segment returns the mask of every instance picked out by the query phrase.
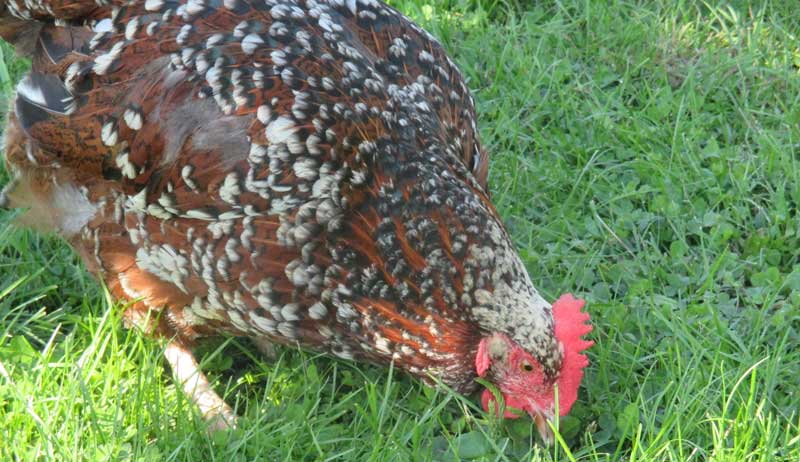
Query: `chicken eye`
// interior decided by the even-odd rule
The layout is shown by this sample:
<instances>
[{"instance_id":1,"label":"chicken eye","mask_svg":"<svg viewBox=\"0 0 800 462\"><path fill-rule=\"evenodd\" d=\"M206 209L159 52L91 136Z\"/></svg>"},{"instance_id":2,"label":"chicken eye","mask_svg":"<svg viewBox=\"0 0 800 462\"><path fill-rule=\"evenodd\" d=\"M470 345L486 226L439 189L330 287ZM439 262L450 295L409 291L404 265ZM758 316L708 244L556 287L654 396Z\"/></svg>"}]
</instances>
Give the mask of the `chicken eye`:
<instances>
[{"instance_id":1,"label":"chicken eye","mask_svg":"<svg viewBox=\"0 0 800 462\"><path fill-rule=\"evenodd\" d=\"M522 371L527 372L532 372L534 368L533 367L530 363L526 362L523 362L520 367Z\"/></svg>"}]
</instances>

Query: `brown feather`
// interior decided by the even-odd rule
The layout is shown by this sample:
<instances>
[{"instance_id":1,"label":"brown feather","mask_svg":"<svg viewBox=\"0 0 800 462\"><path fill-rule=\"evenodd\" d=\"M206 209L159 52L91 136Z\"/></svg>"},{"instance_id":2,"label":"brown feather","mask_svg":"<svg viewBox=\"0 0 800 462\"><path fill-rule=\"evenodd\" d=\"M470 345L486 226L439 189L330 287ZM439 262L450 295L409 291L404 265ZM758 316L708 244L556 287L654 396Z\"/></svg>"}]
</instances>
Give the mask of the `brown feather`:
<instances>
[{"instance_id":1,"label":"brown feather","mask_svg":"<svg viewBox=\"0 0 800 462\"><path fill-rule=\"evenodd\" d=\"M174 3L113 1L116 9L108 32L92 32L92 20L111 16L111 9L87 0L41 2L51 7L28 10L30 17L69 20L70 26L41 28L33 71L48 76L19 89L20 108L7 129L7 162L20 178L40 177L56 185L31 200L45 204L59 220L53 227L76 231L69 237L91 270L99 274L117 297L135 300L126 316L130 323L156 320L146 329L188 343L204 336L226 333L310 348L342 357L385 363L390 361L428 381L432 375L463 391L473 388L475 352L480 339L490 331L503 330L537 355L548 368L560 362L549 305L536 294L489 198L486 182L488 158L478 139L473 100L462 77L439 43L392 8L372 0L358 0L353 12L344 3L268 0L261 6L244 1ZM62 113L44 95L59 94L62 84L72 95ZM72 197L84 207L69 215L58 199ZM18 39L15 19L5 28L0 21L0 36Z\"/></svg>"}]
</instances>

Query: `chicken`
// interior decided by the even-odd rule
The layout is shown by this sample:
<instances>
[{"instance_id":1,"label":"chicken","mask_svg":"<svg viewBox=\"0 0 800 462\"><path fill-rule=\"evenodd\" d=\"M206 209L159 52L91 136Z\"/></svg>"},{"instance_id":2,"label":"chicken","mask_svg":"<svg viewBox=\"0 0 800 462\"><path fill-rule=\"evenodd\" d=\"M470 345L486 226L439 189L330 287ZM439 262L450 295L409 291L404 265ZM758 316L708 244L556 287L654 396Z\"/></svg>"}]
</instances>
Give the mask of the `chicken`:
<instances>
[{"instance_id":1,"label":"chicken","mask_svg":"<svg viewBox=\"0 0 800 462\"><path fill-rule=\"evenodd\" d=\"M236 418L199 369L190 349L202 338L221 334L248 337L263 345L288 344L350 360L394 365L429 383L439 381L464 394L476 390L478 376L495 384L507 406L529 412L545 439L553 437L546 421L571 410L588 360L582 352L593 343L582 338L592 330L582 302L566 294L553 307L536 291L487 193L488 157L478 140L473 99L458 69L435 39L395 10L376 0L35 0L5 0L0 11L0 35L32 59L32 70L19 84L5 133L5 161L14 178L4 189L3 206L26 209L20 224L60 233L115 296L132 302L124 316L126 323L167 341L165 356L182 386L214 428L233 425ZM494 408L494 394L486 390L481 401L487 410Z\"/></svg>"}]
</instances>

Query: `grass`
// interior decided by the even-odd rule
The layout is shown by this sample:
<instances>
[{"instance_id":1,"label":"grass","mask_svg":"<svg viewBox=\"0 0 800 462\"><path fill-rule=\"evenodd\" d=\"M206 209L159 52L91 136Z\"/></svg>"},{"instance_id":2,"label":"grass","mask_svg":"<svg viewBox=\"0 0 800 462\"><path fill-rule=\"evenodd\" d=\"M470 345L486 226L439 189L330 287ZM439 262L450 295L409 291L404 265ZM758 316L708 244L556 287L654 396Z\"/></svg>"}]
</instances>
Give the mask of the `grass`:
<instances>
[{"instance_id":1,"label":"grass","mask_svg":"<svg viewBox=\"0 0 800 462\"><path fill-rule=\"evenodd\" d=\"M800 18L790 2L740 1L722 5L685 1L596 2L572 0L531 2L496 0L393 0L394 4L441 39L464 71L476 96L483 140L492 156L491 182L494 198L538 287L550 300L569 290L586 298L595 326L590 367L573 413L561 421L558 443L551 449L539 447L530 420L499 422L481 413L470 399L426 387L394 371L333 360L285 348L276 363L258 358L246 342L228 340L205 348L205 368L244 418L236 433L207 436L194 410L172 383L160 357L160 345L120 327L121 305L111 302L62 241L11 228L12 211L0 216L0 460L44 461L355 460L800 461L800 168ZM18 79L25 67L4 46L6 74Z\"/></svg>"}]
</instances>

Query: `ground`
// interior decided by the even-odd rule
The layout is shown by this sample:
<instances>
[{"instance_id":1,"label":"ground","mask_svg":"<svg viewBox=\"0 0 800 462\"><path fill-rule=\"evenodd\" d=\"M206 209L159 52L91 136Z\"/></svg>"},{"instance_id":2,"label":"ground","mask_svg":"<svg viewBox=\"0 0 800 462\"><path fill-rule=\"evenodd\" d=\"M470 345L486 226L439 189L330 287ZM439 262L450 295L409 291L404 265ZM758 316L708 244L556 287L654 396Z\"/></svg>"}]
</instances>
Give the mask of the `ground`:
<instances>
[{"instance_id":1,"label":"ground","mask_svg":"<svg viewBox=\"0 0 800 462\"><path fill-rule=\"evenodd\" d=\"M556 446L540 448L529 420L499 422L479 411L475 400L428 388L401 374L284 349L276 362L259 358L250 344L231 340L209 346L202 357L218 388L244 417L236 433L207 436L195 410L177 390L162 362L160 344L120 327L121 305L113 303L63 242L10 227L15 212L0 213L0 460L51 461L375 460L800 461L800 269L796 269L800 247L800 17L791 2L738 1L724 7L678 0L624 2L497 0L395 0L391 2L440 38L464 71L476 96L482 137L492 158L490 183L493 195L536 285L550 300L567 291L586 298L595 326L589 368L572 415L562 420ZM5 46L0 78L6 96L25 67Z\"/></svg>"}]
</instances>

